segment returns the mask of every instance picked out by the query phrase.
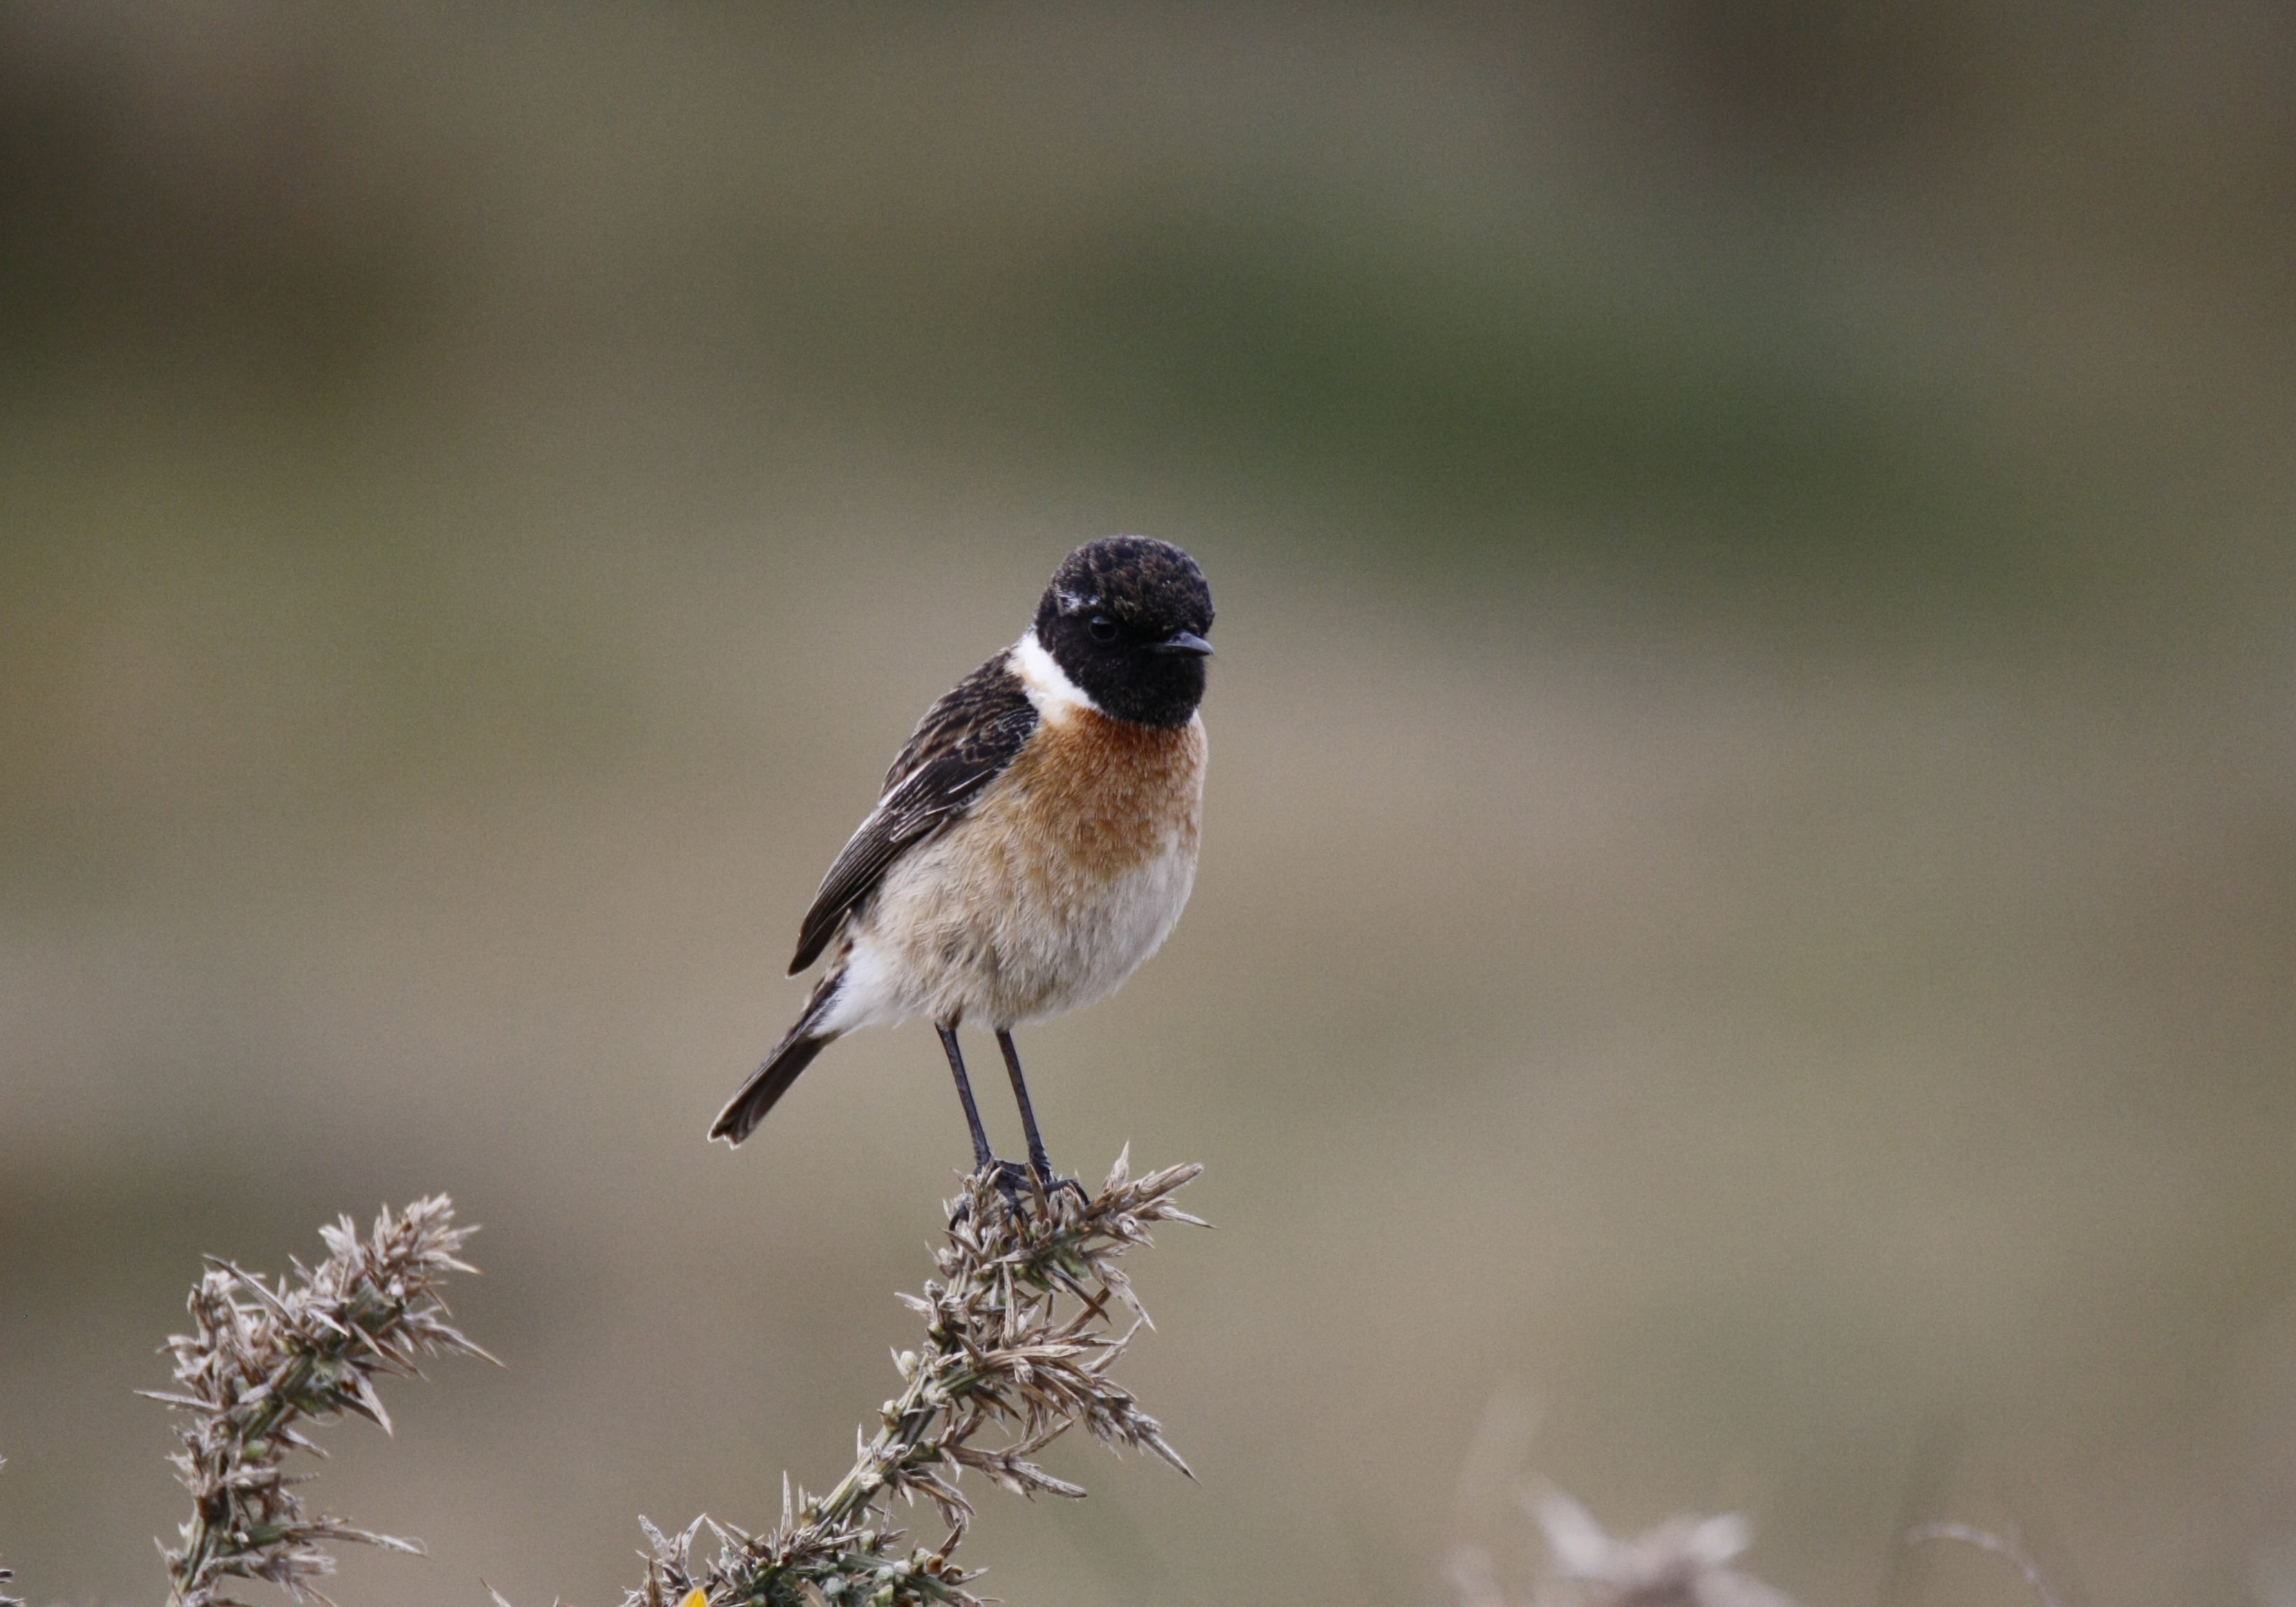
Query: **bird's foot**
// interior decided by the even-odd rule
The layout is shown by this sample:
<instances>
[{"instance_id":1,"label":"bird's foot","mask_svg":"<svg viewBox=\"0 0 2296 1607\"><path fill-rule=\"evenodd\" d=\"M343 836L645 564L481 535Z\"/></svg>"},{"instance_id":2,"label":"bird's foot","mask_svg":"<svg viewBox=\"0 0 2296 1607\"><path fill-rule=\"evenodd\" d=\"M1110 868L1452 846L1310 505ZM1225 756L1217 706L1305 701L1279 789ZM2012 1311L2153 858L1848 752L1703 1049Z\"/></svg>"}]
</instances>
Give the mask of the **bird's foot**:
<instances>
[{"instance_id":1,"label":"bird's foot","mask_svg":"<svg viewBox=\"0 0 2296 1607\"><path fill-rule=\"evenodd\" d=\"M1077 1178L1059 1176L1053 1171L1048 1162L1040 1159L1031 1166L1032 1181L1043 1193L1047 1201L1065 1191L1073 1194L1079 1208L1088 1206L1091 1196Z\"/></svg>"},{"instance_id":2,"label":"bird's foot","mask_svg":"<svg viewBox=\"0 0 2296 1607\"><path fill-rule=\"evenodd\" d=\"M1079 1207L1089 1205L1090 1195L1078 1180L1053 1174L1048 1164L1029 1164L993 1157L977 1169L975 1177L986 1177L994 1183L1010 1212L1020 1213L1024 1196L1042 1199L1048 1206L1054 1198L1064 1192L1073 1194ZM949 1224L951 1227L965 1220L970 1212L970 1200L959 1200Z\"/></svg>"},{"instance_id":3,"label":"bird's foot","mask_svg":"<svg viewBox=\"0 0 2296 1607\"><path fill-rule=\"evenodd\" d=\"M1010 1209L1018 1209L1023 1190L1033 1190L1034 1184L1029 1169L1019 1162L1000 1159L993 1159L985 1170L990 1177Z\"/></svg>"},{"instance_id":4,"label":"bird's foot","mask_svg":"<svg viewBox=\"0 0 2296 1607\"><path fill-rule=\"evenodd\" d=\"M1029 1171L1019 1162L992 1157L978 1167L973 1177L991 1179L1002 1196L1008 1210L1017 1214L1020 1209L1021 1196L1023 1186L1034 1187ZM949 1226L955 1227L970 1215L970 1197L958 1200Z\"/></svg>"}]
</instances>

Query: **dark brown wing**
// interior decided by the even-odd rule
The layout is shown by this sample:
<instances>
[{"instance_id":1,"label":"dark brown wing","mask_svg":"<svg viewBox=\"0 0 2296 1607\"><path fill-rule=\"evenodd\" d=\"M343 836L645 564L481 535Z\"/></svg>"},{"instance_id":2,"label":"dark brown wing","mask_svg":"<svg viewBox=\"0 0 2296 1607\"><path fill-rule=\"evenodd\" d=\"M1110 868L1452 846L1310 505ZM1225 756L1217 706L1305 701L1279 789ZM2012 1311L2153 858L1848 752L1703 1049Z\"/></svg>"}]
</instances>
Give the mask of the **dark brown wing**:
<instances>
[{"instance_id":1,"label":"dark brown wing","mask_svg":"<svg viewBox=\"0 0 2296 1607\"><path fill-rule=\"evenodd\" d=\"M868 898L899 855L961 816L985 787L1010 764L1037 725L1037 710L1002 652L960 682L930 709L889 770L880 801L833 862L803 922L791 973L813 964L849 914Z\"/></svg>"}]
</instances>

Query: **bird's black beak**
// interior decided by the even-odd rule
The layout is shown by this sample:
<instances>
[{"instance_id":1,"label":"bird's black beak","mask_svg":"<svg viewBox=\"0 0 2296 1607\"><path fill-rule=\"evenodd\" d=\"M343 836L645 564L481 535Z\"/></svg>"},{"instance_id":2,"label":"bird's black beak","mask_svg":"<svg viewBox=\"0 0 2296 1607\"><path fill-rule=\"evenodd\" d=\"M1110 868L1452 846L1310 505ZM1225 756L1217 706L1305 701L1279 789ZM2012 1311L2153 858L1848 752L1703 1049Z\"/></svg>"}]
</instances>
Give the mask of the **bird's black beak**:
<instances>
[{"instance_id":1,"label":"bird's black beak","mask_svg":"<svg viewBox=\"0 0 2296 1607\"><path fill-rule=\"evenodd\" d=\"M1156 644L1154 650L1160 653L1184 654L1203 657L1212 656L1214 651L1210 644L1199 635L1183 630Z\"/></svg>"}]
</instances>

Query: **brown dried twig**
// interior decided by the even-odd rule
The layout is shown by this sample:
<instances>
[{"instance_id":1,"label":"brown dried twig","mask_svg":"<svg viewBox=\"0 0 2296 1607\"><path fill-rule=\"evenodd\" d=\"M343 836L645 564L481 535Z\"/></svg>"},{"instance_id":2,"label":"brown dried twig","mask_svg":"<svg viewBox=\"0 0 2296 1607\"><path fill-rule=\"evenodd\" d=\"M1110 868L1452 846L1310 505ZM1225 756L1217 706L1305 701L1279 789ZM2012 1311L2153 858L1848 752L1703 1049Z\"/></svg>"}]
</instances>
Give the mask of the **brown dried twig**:
<instances>
[{"instance_id":1,"label":"brown dried twig","mask_svg":"<svg viewBox=\"0 0 2296 1607\"><path fill-rule=\"evenodd\" d=\"M168 1340L178 1392L144 1391L186 1415L177 1430L183 1448L170 1458L193 1500L193 1515L180 1527L180 1547L165 1551L174 1607L234 1607L220 1591L232 1578L266 1580L301 1600L325 1602L313 1582L334 1570L327 1542L353 1541L420 1554L419 1543L361 1530L332 1517L306 1513L296 1488L311 1477L283 1470L289 1450L321 1451L303 1429L350 1412L391 1429L374 1384L384 1376L418 1376L421 1357L460 1353L493 1359L449 1324L438 1288L446 1273L474 1271L457 1258L473 1228L455 1226L452 1202L442 1194L417 1201L398 1215L385 1208L365 1239L348 1217L321 1231L330 1253L318 1266L272 1282L216 1259L188 1298L193 1330Z\"/></svg>"},{"instance_id":2,"label":"brown dried twig","mask_svg":"<svg viewBox=\"0 0 2296 1607\"><path fill-rule=\"evenodd\" d=\"M1039 1188L1008 1204L988 1173L969 1178L922 1295L901 1297L925 1319L924 1345L895 1357L904 1388L883 1406L875 1436L858 1445L855 1466L824 1496L783 1488L781 1521L770 1533L754 1536L701 1517L676 1537L641 1520L652 1547L644 1585L627 1593L625 1607L914 1607L926 1603L980 1607L954 1555L974 1512L957 1485L968 1469L1014 1494L1083 1496L1084 1489L1046 1472L1032 1458L1072 1426L1114 1448L1146 1449L1188 1474L1160 1428L1107 1373L1147 1316L1118 1262L1158 1222L1197 1223L1172 1198L1201 1168L1185 1164L1133 1178L1126 1152L1096 1196ZM892 1497L929 1501L949 1532L937 1547L906 1547L890 1511ZM718 1539L716 1559L697 1568L693 1544L706 1523ZM1134 1322L1120 1333L1111 1324L1113 1305L1131 1312ZM975 1443L986 1430L1000 1431L1001 1444Z\"/></svg>"}]
</instances>

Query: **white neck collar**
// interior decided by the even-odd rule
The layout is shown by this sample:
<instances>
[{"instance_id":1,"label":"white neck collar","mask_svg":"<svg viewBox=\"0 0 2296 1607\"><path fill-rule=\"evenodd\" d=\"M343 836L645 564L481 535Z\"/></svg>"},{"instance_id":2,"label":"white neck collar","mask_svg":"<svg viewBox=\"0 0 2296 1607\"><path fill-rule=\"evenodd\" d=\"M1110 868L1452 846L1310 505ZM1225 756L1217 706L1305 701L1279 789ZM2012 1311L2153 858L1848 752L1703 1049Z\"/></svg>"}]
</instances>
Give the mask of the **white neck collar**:
<instances>
[{"instance_id":1,"label":"white neck collar","mask_svg":"<svg viewBox=\"0 0 2296 1607\"><path fill-rule=\"evenodd\" d=\"M1070 679L1039 640L1032 626L1012 650L1012 664L1040 717L1054 723L1079 711L1102 712L1092 698Z\"/></svg>"}]
</instances>

